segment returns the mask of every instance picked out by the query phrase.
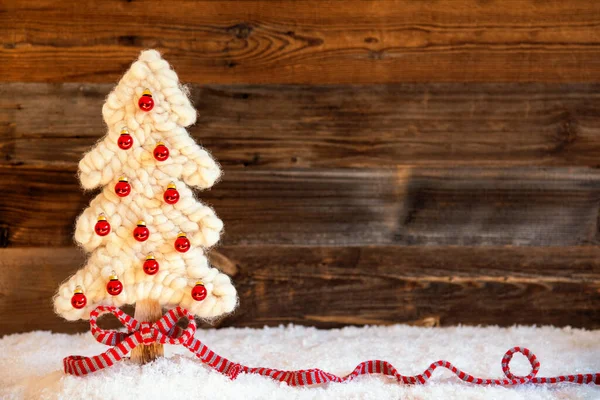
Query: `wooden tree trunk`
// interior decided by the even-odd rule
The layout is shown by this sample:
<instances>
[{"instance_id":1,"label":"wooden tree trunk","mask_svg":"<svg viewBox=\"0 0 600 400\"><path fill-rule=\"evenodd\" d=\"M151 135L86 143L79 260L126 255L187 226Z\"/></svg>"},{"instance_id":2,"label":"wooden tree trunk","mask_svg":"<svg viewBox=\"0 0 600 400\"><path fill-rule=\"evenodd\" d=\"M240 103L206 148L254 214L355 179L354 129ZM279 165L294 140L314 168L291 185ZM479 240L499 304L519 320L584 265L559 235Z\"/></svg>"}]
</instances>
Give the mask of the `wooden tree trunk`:
<instances>
[{"instance_id":1,"label":"wooden tree trunk","mask_svg":"<svg viewBox=\"0 0 600 400\"><path fill-rule=\"evenodd\" d=\"M141 322L154 322L162 317L162 308L158 301L149 299L136 302L134 318ZM145 345L141 344L134 348L131 352L130 358L133 362L141 365L146 364L164 355L164 349L162 344L156 343L149 345Z\"/></svg>"}]
</instances>

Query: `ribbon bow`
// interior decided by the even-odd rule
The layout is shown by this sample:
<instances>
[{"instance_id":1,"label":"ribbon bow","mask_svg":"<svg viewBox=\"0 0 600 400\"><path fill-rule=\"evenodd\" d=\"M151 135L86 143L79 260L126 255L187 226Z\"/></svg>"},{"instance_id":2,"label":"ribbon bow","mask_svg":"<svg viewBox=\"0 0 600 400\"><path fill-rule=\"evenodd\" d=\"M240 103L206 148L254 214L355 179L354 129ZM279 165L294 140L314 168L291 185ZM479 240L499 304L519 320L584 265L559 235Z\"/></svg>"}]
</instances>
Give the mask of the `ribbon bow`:
<instances>
[{"instance_id":1,"label":"ribbon bow","mask_svg":"<svg viewBox=\"0 0 600 400\"><path fill-rule=\"evenodd\" d=\"M118 308L110 306L98 306L90 315L90 324L91 332L98 342L108 345L112 347L102 354L90 357L76 356L67 357L63 361L65 373L78 376L82 376L111 366L122 359L137 346L141 344L148 345L156 342L163 344L177 344L185 346L204 362L224 374L229 374L230 369L235 376L240 373L239 366L219 356L210 350L194 337L196 330L196 323L192 314L188 311L179 307L168 311L161 319L154 323L140 322L130 316ZM128 332L105 330L98 327L97 320L101 315L112 313L126 328ZM175 323L184 317L189 321L186 329L179 328Z\"/></svg>"},{"instance_id":2,"label":"ribbon bow","mask_svg":"<svg viewBox=\"0 0 600 400\"><path fill-rule=\"evenodd\" d=\"M537 377L540 365L535 355L526 348L514 347L507 351L502 360L502 369L505 375L504 379L490 379L478 378L462 371L447 361L441 360L433 363L421 374L413 376L406 376L399 374L394 366L387 361L373 360L362 362L348 375L340 377L319 369L289 371L266 368L253 368L229 361L215 353L195 338L196 324L193 315L188 311L179 307L169 311L158 321L154 323L137 321L116 307L100 306L90 314L91 331L97 341L114 347L99 355L91 357L71 356L63 360L65 373L80 376L109 367L125 357L127 353L140 344L148 345L156 342L164 344L180 344L187 348L203 362L221 373L234 379L241 373L250 373L265 376L292 386L300 386L320 384L331 382L347 382L360 375L373 374L383 374L405 384L425 384L436 368L448 369L465 382L481 385L517 385L529 383L538 384L548 384L562 382L569 382L579 384L600 384L600 373L567 375L552 377ZM529 360L532 370L527 376L517 376L511 373L509 364L515 353L521 353ZM109 331L101 329L97 326L97 318L111 312L127 328L128 332ZM189 324L185 330L175 326L180 318L187 318Z\"/></svg>"}]
</instances>

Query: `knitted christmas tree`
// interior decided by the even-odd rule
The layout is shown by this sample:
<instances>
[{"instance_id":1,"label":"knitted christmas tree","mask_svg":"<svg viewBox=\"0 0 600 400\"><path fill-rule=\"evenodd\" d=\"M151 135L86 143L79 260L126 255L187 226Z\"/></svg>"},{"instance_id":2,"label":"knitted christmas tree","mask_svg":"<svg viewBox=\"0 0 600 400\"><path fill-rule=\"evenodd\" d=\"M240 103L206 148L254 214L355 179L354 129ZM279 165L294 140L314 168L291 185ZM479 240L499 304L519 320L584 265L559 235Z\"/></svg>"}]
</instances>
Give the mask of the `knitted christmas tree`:
<instances>
[{"instance_id":1,"label":"knitted christmas tree","mask_svg":"<svg viewBox=\"0 0 600 400\"><path fill-rule=\"evenodd\" d=\"M104 188L77 220L75 239L90 254L85 266L61 285L54 300L55 312L69 320L88 319L91 311L100 305L117 306L136 304L135 318L141 321L152 321L162 317L162 308L180 306L199 317L211 318L233 311L237 301L236 292L228 276L209 266L204 250L218 242L223 225L212 209L196 200L190 186L202 189L210 188L220 176L220 168L208 153L196 144L184 128L196 122L196 113L176 74L157 51L144 51L109 95L103 107L103 116L109 132L79 163L79 177L84 189ZM161 345L137 347L131 358L143 363L162 353Z\"/></svg>"}]
</instances>

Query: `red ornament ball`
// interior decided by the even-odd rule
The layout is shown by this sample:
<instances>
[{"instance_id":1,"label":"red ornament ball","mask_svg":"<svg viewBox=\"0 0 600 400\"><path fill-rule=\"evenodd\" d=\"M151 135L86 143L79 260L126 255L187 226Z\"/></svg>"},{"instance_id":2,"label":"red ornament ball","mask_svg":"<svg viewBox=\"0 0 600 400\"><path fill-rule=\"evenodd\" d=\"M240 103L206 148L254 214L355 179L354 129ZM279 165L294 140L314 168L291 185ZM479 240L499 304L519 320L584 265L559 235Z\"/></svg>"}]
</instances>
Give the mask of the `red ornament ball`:
<instances>
[{"instance_id":1,"label":"red ornament ball","mask_svg":"<svg viewBox=\"0 0 600 400\"><path fill-rule=\"evenodd\" d=\"M153 152L154 157L156 160L161 162L166 160L169 156L169 149L161 142L159 142L157 146L155 148Z\"/></svg>"},{"instance_id":2,"label":"red ornament ball","mask_svg":"<svg viewBox=\"0 0 600 400\"><path fill-rule=\"evenodd\" d=\"M139 108L143 111L148 112L152 110L154 106L154 100L153 100L151 92L148 89L144 90L143 95L139 98L138 103Z\"/></svg>"},{"instance_id":3,"label":"red ornament ball","mask_svg":"<svg viewBox=\"0 0 600 400\"><path fill-rule=\"evenodd\" d=\"M124 128L121 132L117 143L120 149L125 150L127 150L131 148L133 144L133 139L126 128Z\"/></svg>"},{"instance_id":4,"label":"red ornament ball","mask_svg":"<svg viewBox=\"0 0 600 400\"><path fill-rule=\"evenodd\" d=\"M207 296L207 291L205 287L202 282L197 282L195 286L192 289L192 290L191 294L193 299L197 301L201 301L205 299Z\"/></svg>"},{"instance_id":5,"label":"red ornament ball","mask_svg":"<svg viewBox=\"0 0 600 400\"><path fill-rule=\"evenodd\" d=\"M143 265L143 269L146 274L149 275L153 275L157 273L159 269L159 264L155 259L153 255L148 255L150 256L147 256L146 260Z\"/></svg>"},{"instance_id":6,"label":"red ornament ball","mask_svg":"<svg viewBox=\"0 0 600 400\"><path fill-rule=\"evenodd\" d=\"M120 197L125 197L129 195L131 191L131 186L128 182L127 178L120 178L118 183L115 186L115 193Z\"/></svg>"},{"instance_id":7,"label":"red ornament ball","mask_svg":"<svg viewBox=\"0 0 600 400\"><path fill-rule=\"evenodd\" d=\"M109 224L104 215L100 215L94 228L97 235L101 236L105 236L109 234L111 230L110 224Z\"/></svg>"},{"instance_id":8,"label":"red ornament ball","mask_svg":"<svg viewBox=\"0 0 600 400\"><path fill-rule=\"evenodd\" d=\"M146 241L149 237L149 230L146 226L145 222L143 221L138 221L137 226L134 230L133 232L133 236L137 241L142 242Z\"/></svg>"},{"instance_id":9,"label":"red ornament ball","mask_svg":"<svg viewBox=\"0 0 600 400\"><path fill-rule=\"evenodd\" d=\"M120 281L116 275L111 275L109 281L106 286L106 290L110 295L115 296L119 295L122 291L123 289L123 285Z\"/></svg>"},{"instance_id":10,"label":"red ornament ball","mask_svg":"<svg viewBox=\"0 0 600 400\"><path fill-rule=\"evenodd\" d=\"M85 295L83 293L82 289L78 287L79 288L76 288L72 297L71 302L72 306L77 309L81 309L84 308L87 303L87 299Z\"/></svg>"},{"instance_id":11,"label":"red ornament ball","mask_svg":"<svg viewBox=\"0 0 600 400\"><path fill-rule=\"evenodd\" d=\"M165 202L172 205L177 203L180 197L179 192L178 192L174 183L170 183L168 186L167 190L165 192L163 197Z\"/></svg>"},{"instance_id":12,"label":"red ornament ball","mask_svg":"<svg viewBox=\"0 0 600 400\"><path fill-rule=\"evenodd\" d=\"M183 253L188 251L191 247L189 239L188 240L186 236L184 233L180 233L177 238L174 244L175 249L179 252Z\"/></svg>"}]
</instances>

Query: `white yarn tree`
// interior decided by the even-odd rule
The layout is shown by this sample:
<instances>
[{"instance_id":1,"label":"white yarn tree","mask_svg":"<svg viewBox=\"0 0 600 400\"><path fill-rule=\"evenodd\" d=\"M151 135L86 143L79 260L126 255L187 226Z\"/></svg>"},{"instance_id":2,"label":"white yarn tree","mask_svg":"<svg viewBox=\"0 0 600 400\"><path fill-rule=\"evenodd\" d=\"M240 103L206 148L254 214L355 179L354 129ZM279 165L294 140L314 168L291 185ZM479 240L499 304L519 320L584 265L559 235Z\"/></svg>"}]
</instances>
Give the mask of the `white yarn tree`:
<instances>
[{"instance_id":1,"label":"white yarn tree","mask_svg":"<svg viewBox=\"0 0 600 400\"><path fill-rule=\"evenodd\" d=\"M211 208L198 202L188 185L202 189L210 188L220 176L220 168L207 152L196 144L184 128L196 122L196 113L176 74L157 51L143 51L108 97L103 107L103 116L109 132L79 163L79 177L84 189L104 188L77 220L75 239L90 255L85 266L60 286L54 301L56 313L69 320L88 319L91 311L99 305L119 306L136 303L136 320L155 320L162 316L162 308L180 305L199 317L211 318L233 311L237 302L236 292L228 276L209 266L204 250L218 242L223 224ZM131 358L143 363L161 354L162 348L158 344L154 350L141 349Z\"/></svg>"}]
</instances>

